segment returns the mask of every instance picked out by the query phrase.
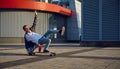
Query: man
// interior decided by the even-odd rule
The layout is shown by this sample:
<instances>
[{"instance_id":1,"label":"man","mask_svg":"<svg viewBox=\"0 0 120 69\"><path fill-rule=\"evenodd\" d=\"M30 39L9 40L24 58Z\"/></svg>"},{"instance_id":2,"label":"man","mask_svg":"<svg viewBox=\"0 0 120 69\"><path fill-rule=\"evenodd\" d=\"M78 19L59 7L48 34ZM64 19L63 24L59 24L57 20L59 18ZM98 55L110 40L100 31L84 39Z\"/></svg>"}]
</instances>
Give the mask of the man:
<instances>
[{"instance_id":1,"label":"man","mask_svg":"<svg viewBox=\"0 0 120 69\"><path fill-rule=\"evenodd\" d=\"M38 46L34 43L30 41L27 41L25 37L25 36L27 33L26 31L24 35L25 43L25 47L28 53L28 55L35 55L34 51L33 53L35 47L36 47ZM33 24L30 28L31 31L34 32L35 32L35 29L37 21L37 12L35 10L35 15L34 19Z\"/></svg>"},{"instance_id":2,"label":"man","mask_svg":"<svg viewBox=\"0 0 120 69\"><path fill-rule=\"evenodd\" d=\"M28 25L25 25L23 26L23 29L25 31L25 36L24 37L25 37L25 40L26 42L30 42L30 44L33 44L33 46L30 45L31 47L27 48L28 52L29 55L34 55L35 53L33 52L39 46L39 44L45 44L45 46L43 52L49 52L48 48L51 42L51 40L48 37L50 34L54 34L54 33L60 33L61 35L64 35L64 32L65 32L65 27L62 27L62 29L61 30L49 30L44 35L41 35L34 32L30 28ZM35 14L36 15L36 14ZM34 24L34 23L33 24ZM28 44L29 44L29 43Z\"/></svg>"}]
</instances>

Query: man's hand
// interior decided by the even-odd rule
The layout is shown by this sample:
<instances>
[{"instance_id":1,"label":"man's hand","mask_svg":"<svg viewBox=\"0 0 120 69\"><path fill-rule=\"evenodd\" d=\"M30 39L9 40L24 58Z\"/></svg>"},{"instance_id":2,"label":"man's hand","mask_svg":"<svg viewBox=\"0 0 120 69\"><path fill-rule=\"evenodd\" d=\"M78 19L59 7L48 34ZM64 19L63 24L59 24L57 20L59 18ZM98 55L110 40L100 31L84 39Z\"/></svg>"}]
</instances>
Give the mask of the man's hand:
<instances>
[{"instance_id":1,"label":"man's hand","mask_svg":"<svg viewBox=\"0 0 120 69\"><path fill-rule=\"evenodd\" d=\"M37 13L36 9L34 13L35 13L35 17L37 21L38 20Z\"/></svg>"},{"instance_id":2,"label":"man's hand","mask_svg":"<svg viewBox=\"0 0 120 69\"><path fill-rule=\"evenodd\" d=\"M37 15L37 11L35 9L35 17Z\"/></svg>"}]
</instances>

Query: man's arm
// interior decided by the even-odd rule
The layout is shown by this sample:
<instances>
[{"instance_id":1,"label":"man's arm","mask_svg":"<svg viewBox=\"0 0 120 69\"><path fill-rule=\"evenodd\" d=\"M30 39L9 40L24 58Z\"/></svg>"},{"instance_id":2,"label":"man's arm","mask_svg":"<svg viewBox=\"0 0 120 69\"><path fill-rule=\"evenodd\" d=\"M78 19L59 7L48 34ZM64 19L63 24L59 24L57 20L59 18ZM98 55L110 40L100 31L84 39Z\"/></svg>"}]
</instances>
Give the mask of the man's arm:
<instances>
[{"instance_id":1,"label":"man's arm","mask_svg":"<svg viewBox=\"0 0 120 69\"><path fill-rule=\"evenodd\" d=\"M36 32L35 31L37 20L37 11L35 11L35 14L33 24L30 29L32 32Z\"/></svg>"}]
</instances>

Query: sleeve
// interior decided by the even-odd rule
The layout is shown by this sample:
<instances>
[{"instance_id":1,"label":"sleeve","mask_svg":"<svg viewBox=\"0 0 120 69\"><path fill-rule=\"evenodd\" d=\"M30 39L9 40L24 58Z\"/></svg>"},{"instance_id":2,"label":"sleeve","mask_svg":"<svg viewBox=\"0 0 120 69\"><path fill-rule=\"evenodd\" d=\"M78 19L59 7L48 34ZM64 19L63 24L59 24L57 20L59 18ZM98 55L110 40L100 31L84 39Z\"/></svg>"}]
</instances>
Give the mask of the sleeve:
<instances>
[{"instance_id":1,"label":"sleeve","mask_svg":"<svg viewBox=\"0 0 120 69\"><path fill-rule=\"evenodd\" d=\"M24 35L25 47L27 49L28 49L30 44L26 39L25 35Z\"/></svg>"},{"instance_id":2,"label":"sleeve","mask_svg":"<svg viewBox=\"0 0 120 69\"><path fill-rule=\"evenodd\" d=\"M25 47L27 50L32 47L33 48L35 44L35 43L30 42L32 41L27 41L24 35L25 45Z\"/></svg>"},{"instance_id":3,"label":"sleeve","mask_svg":"<svg viewBox=\"0 0 120 69\"><path fill-rule=\"evenodd\" d=\"M30 29L32 32L35 32L35 30L37 22L37 14L35 14L33 24Z\"/></svg>"},{"instance_id":4,"label":"sleeve","mask_svg":"<svg viewBox=\"0 0 120 69\"><path fill-rule=\"evenodd\" d=\"M31 39L26 33L25 37L26 41L31 41Z\"/></svg>"}]
</instances>

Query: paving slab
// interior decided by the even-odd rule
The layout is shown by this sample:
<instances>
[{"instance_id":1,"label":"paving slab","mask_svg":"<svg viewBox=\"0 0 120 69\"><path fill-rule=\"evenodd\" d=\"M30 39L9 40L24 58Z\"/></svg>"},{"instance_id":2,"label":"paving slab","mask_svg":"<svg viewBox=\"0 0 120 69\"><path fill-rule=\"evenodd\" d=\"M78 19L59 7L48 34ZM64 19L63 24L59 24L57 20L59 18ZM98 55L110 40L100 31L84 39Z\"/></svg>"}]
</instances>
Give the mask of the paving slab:
<instances>
[{"instance_id":1,"label":"paving slab","mask_svg":"<svg viewBox=\"0 0 120 69\"><path fill-rule=\"evenodd\" d=\"M24 46L0 46L0 69L120 69L120 47L80 47L76 46L64 47L50 47L49 50L57 53L57 55L52 57L48 55L41 55L40 53L36 53L36 55L34 56L28 56L25 49L24 50ZM34 51L36 52L39 50L37 49Z\"/></svg>"}]
</instances>

